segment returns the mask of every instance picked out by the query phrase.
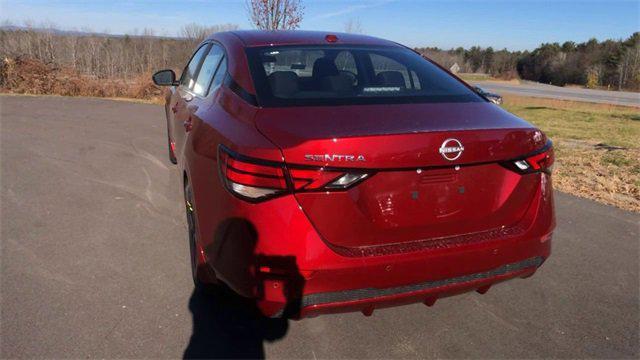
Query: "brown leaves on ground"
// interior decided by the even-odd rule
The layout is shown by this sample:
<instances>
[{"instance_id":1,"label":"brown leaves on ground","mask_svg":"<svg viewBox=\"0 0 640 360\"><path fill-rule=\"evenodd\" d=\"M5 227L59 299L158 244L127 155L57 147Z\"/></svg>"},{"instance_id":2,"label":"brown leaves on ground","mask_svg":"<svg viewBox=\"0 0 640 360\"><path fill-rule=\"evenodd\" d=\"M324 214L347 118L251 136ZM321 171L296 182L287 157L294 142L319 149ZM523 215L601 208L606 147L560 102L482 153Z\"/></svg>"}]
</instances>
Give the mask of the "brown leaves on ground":
<instances>
[{"instance_id":1,"label":"brown leaves on ground","mask_svg":"<svg viewBox=\"0 0 640 360\"><path fill-rule=\"evenodd\" d=\"M14 59L8 58L3 59L0 65L0 90L13 93L39 95L86 96L96 97L125 98L152 100L156 101L162 98L162 89L152 83L151 74L143 74L130 79L105 79L82 74L72 70L25 57L19 57Z\"/></svg>"},{"instance_id":2,"label":"brown leaves on ground","mask_svg":"<svg viewBox=\"0 0 640 360\"><path fill-rule=\"evenodd\" d=\"M640 108L549 99L532 98L506 95L503 107L539 127L554 141L556 159L553 179L555 189L632 211L640 212L640 133Z\"/></svg>"},{"instance_id":3,"label":"brown leaves on ground","mask_svg":"<svg viewBox=\"0 0 640 360\"><path fill-rule=\"evenodd\" d=\"M621 149L607 150L593 143L569 141L562 139L555 139L556 163L554 170L554 187L558 190L594 200L628 210L640 212L640 149Z\"/></svg>"}]
</instances>

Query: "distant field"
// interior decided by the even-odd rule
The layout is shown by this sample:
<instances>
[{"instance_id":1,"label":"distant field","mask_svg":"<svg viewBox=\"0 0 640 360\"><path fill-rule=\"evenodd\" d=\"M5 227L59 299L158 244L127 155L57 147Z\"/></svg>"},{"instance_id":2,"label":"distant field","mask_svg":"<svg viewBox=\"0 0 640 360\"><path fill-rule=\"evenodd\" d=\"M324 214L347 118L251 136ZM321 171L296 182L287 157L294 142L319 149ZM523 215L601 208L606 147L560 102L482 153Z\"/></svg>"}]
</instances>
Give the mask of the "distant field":
<instances>
[{"instance_id":1,"label":"distant field","mask_svg":"<svg viewBox=\"0 0 640 360\"><path fill-rule=\"evenodd\" d=\"M494 77L488 74L466 73L458 73L456 75L468 83L487 82L505 83L516 84L520 84L522 80L518 79L513 79L507 80Z\"/></svg>"},{"instance_id":2,"label":"distant field","mask_svg":"<svg viewBox=\"0 0 640 360\"><path fill-rule=\"evenodd\" d=\"M625 209L640 212L640 116L640 112L637 108L600 104L514 96L504 96L504 108L536 125L548 135L554 142L556 154L556 164L554 170L554 184L556 189L579 196L589 198Z\"/></svg>"},{"instance_id":3,"label":"distant field","mask_svg":"<svg viewBox=\"0 0 640 360\"><path fill-rule=\"evenodd\" d=\"M466 73L458 73L456 75L467 82L485 81L494 79L491 75L487 74Z\"/></svg>"}]
</instances>

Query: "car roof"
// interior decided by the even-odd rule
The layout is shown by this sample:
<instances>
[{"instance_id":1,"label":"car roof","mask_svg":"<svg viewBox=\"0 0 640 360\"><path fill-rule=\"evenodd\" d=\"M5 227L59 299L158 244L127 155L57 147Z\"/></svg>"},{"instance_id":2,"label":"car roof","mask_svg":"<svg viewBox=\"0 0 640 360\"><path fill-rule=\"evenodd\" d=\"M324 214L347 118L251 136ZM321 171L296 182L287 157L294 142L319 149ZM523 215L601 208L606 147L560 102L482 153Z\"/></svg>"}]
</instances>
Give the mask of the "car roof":
<instances>
[{"instance_id":1,"label":"car roof","mask_svg":"<svg viewBox=\"0 0 640 360\"><path fill-rule=\"evenodd\" d=\"M391 41L364 35L347 33L342 33L322 31L281 30L272 31L258 30L238 30L229 32L238 38L242 43L246 47L273 46L278 45L315 45L338 44L384 45L399 46L397 43ZM326 35L336 35L337 41L329 43L326 39ZM218 38L223 33L219 33L210 35L210 39Z\"/></svg>"}]
</instances>

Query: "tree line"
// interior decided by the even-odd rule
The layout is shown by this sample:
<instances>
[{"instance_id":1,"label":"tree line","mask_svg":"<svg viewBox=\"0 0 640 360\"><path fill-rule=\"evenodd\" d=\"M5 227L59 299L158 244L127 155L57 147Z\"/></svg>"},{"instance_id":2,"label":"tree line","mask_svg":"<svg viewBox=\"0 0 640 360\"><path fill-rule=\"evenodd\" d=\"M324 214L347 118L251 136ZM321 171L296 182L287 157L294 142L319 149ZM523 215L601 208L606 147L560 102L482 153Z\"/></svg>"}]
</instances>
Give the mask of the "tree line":
<instances>
[{"instance_id":1,"label":"tree line","mask_svg":"<svg viewBox=\"0 0 640 360\"><path fill-rule=\"evenodd\" d=\"M25 58L53 66L68 69L83 75L99 79L128 79L142 75L147 76L155 70L164 68L181 69L198 43L212 32L238 29L236 24L226 24L207 27L195 24L182 27L177 37L159 37L150 30L122 36L99 34L88 32L68 32L57 30L53 25L45 28L15 27L0 27L0 58L5 62ZM574 84L602 88L640 90L640 33L634 33L628 39L598 41L593 39L583 43L566 42L544 44L532 51L521 51L497 50L475 46L468 49L460 48L445 50L434 48L417 48L416 50L447 68L457 63L462 73L486 73L498 78L510 79L519 78L557 85Z\"/></svg>"},{"instance_id":2,"label":"tree line","mask_svg":"<svg viewBox=\"0 0 640 360\"><path fill-rule=\"evenodd\" d=\"M483 48L475 46L468 49L461 48L446 50L435 48L417 48L416 50L448 68L458 63L460 73L486 73L495 77L508 79L517 78L561 86L569 84L583 85L590 88L603 87L614 89L640 90L640 32L635 32L628 39L599 41L594 39L581 43L569 41L562 43L545 43L532 51L510 51L505 49L496 51L491 47Z\"/></svg>"},{"instance_id":3,"label":"tree line","mask_svg":"<svg viewBox=\"0 0 640 360\"><path fill-rule=\"evenodd\" d=\"M511 79L519 77L516 68L517 64L523 53L519 51L512 52L505 49L496 51L491 47L485 48L474 46L468 49L460 47L449 50L443 50L436 47L416 48L417 51L449 69L455 64L459 67L458 72L465 73L482 73L505 79Z\"/></svg>"},{"instance_id":4,"label":"tree line","mask_svg":"<svg viewBox=\"0 0 640 360\"><path fill-rule=\"evenodd\" d=\"M569 41L562 44L554 43L543 44L532 52L526 54L518 61L517 68L518 72L522 78L562 86L566 84L578 84L593 88L600 86L617 89L640 89L640 32L636 32L625 40L606 40L599 43L595 38L580 44Z\"/></svg>"}]
</instances>

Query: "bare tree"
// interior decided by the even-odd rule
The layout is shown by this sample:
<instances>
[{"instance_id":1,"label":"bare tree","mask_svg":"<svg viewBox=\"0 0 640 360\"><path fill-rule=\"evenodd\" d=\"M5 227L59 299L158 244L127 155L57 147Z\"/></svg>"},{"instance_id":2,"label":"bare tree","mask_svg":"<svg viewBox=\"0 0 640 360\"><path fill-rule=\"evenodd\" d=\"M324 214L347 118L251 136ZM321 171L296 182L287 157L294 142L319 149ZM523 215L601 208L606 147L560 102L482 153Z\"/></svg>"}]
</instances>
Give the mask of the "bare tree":
<instances>
[{"instance_id":1,"label":"bare tree","mask_svg":"<svg viewBox=\"0 0 640 360\"><path fill-rule=\"evenodd\" d=\"M622 90L626 84L635 82L636 86L640 81L640 36L633 36L626 42L630 42L629 47L623 50L618 67L618 89Z\"/></svg>"},{"instance_id":2,"label":"bare tree","mask_svg":"<svg viewBox=\"0 0 640 360\"><path fill-rule=\"evenodd\" d=\"M210 26L205 26L194 23L191 23L184 26L180 29L179 35L187 39L192 43L197 44L204 40L208 36L214 33L218 32L229 31L238 29L238 25L229 23Z\"/></svg>"},{"instance_id":3,"label":"bare tree","mask_svg":"<svg viewBox=\"0 0 640 360\"><path fill-rule=\"evenodd\" d=\"M180 46L179 52L189 54L195 49L195 47L210 35L217 32L236 30L239 28L237 24L233 24L229 23L225 24L218 24L210 26L207 26L194 23L190 23L183 26L178 33L179 36L185 39Z\"/></svg>"},{"instance_id":4,"label":"bare tree","mask_svg":"<svg viewBox=\"0 0 640 360\"><path fill-rule=\"evenodd\" d=\"M77 31L66 31L56 28L53 24L45 23L35 27L32 22L19 27L5 21L0 29L0 60L22 58L36 61L61 69L69 69L92 78L111 79L127 79L152 72L154 69L165 68L181 69L198 43L211 33L239 28L234 24L226 24L207 26L192 24L185 26L178 37L159 36L151 29L136 30L132 35L114 36L102 33L96 33L87 27Z\"/></svg>"},{"instance_id":5,"label":"bare tree","mask_svg":"<svg viewBox=\"0 0 640 360\"><path fill-rule=\"evenodd\" d=\"M247 0L246 5L247 11L251 22L257 29L268 30L282 30L297 29L300 25L303 16L304 8L300 0Z\"/></svg>"},{"instance_id":6,"label":"bare tree","mask_svg":"<svg viewBox=\"0 0 640 360\"><path fill-rule=\"evenodd\" d=\"M346 33L363 34L364 34L364 31L362 27L361 22L357 19L349 19L345 24L344 28Z\"/></svg>"}]
</instances>

